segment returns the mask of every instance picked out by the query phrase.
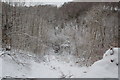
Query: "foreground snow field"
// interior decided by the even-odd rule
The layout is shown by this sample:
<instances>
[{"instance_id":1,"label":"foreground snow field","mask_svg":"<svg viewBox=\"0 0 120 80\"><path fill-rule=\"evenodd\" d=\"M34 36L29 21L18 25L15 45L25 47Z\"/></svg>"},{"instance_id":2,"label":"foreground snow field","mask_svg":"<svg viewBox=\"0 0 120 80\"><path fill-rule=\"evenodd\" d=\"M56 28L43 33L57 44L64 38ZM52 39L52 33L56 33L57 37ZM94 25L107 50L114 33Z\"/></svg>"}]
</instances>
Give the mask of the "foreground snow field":
<instances>
[{"instance_id":1,"label":"foreground snow field","mask_svg":"<svg viewBox=\"0 0 120 80\"><path fill-rule=\"evenodd\" d=\"M21 54L6 52L0 52L1 57L0 58L0 75L1 79L3 77L7 78L11 77L16 78L118 78L118 49L120 52L120 48L112 48L108 50L107 50L105 54L103 55L103 59L100 60L94 63L92 66L88 67L80 67L76 65L71 61L68 62L68 63L63 60L60 59L57 55L53 54L44 56L44 57L43 61L35 61L35 56L31 54L21 53ZM70 55L69 57L71 57ZM5 55L2 55L3 54Z\"/></svg>"}]
</instances>

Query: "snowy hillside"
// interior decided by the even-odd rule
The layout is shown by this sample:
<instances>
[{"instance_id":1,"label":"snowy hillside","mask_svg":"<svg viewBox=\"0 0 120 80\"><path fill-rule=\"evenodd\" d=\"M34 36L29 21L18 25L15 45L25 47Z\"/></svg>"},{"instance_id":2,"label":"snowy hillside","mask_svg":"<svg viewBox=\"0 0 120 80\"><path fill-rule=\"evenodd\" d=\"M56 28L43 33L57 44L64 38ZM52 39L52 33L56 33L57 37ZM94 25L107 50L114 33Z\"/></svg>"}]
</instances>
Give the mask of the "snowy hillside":
<instances>
[{"instance_id":1,"label":"snowy hillside","mask_svg":"<svg viewBox=\"0 0 120 80\"><path fill-rule=\"evenodd\" d=\"M49 55L45 55L43 60L41 61L36 61L35 58L36 58L35 55L22 53L20 54L17 53L3 52L1 50L0 55L0 77L9 78L9 77L18 78L118 78L118 50L120 50L120 48L112 48L108 50L107 50L105 54L103 55L103 59L100 60L94 63L92 66L88 67L80 67L73 62L72 60L66 61L59 56L53 53L54 54ZM72 57L72 55L71 55L67 57Z\"/></svg>"}]
</instances>

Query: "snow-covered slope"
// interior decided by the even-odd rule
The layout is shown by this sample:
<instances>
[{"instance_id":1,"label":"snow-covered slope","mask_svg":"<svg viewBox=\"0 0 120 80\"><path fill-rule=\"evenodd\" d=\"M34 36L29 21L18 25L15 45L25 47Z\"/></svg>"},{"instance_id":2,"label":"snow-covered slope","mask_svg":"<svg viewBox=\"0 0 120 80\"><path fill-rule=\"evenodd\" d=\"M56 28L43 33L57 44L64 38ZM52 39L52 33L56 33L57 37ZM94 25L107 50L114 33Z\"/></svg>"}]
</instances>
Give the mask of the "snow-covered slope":
<instances>
[{"instance_id":1,"label":"snow-covered slope","mask_svg":"<svg viewBox=\"0 0 120 80\"><path fill-rule=\"evenodd\" d=\"M86 75L82 76L83 77L94 78L92 77L97 78L118 78L118 54L120 50L120 48L112 48L108 50L107 50L105 54L103 55L103 59L96 62L92 65Z\"/></svg>"},{"instance_id":2,"label":"snow-covered slope","mask_svg":"<svg viewBox=\"0 0 120 80\"><path fill-rule=\"evenodd\" d=\"M100 60L94 63L92 66L88 67L80 67L76 65L72 61L66 62L65 61L60 59L58 56L53 54L44 56L44 60L40 62L36 62L34 59L33 55L27 55L23 53L24 54L17 54L11 53L11 55L8 54L11 52L8 52L0 57L0 68L3 68L1 69L0 70L0 77L6 77L23 78L118 78L118 50L120 50L120 48L112 48L108 50L107 50L105 54L103 55L103 59ZM0 52L1 54L4 52Z\"/></svg>"}]
</instances>

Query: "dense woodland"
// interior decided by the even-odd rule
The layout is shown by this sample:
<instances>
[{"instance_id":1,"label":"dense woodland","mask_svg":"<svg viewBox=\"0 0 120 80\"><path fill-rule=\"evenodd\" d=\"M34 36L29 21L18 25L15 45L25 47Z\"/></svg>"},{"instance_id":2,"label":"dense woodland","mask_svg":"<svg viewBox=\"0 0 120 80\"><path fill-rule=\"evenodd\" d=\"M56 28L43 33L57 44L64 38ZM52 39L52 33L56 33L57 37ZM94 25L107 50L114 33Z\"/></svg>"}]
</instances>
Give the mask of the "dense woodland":
<instances>
[{"instance_id":1,"label":"dense woodland","mask_svg":"<svg viewBox=\"0 0 120 80\"><path fill-rule=\"evenodd\" d=\"M2 28L1 30L2 24L2 3L0 1L0 48L2 48Z\"/></svg>"},{"instance_id":2,"label":"dense woodland","mask_svg":"<svg viewBox=\"0 0 120 80\"><path fill-rule=\"evenodd\" d=\"M72 55L79 59L79 63L85 63L89 65L97 60L101 59L104 52L111 46L118 47L118 11L115 9L118 8L118 3L93 3L73 2L65 3L60 7L49 5L43 5L29 6L31 7L24 6L24 3L12 3L8 2L10 3L2 3L2 13L0 13L0 22L2 17L1 27L2 31L2 34L0 30L0 35L3 34L0 38L2 41L2 47L6 49L15 50L19 51L20 50L31 52L38 55L38 56L42 56L48 53L49 53L50 50L54 50L55 53L59 55L61 54Z\"/></svg>"}]
</instances>

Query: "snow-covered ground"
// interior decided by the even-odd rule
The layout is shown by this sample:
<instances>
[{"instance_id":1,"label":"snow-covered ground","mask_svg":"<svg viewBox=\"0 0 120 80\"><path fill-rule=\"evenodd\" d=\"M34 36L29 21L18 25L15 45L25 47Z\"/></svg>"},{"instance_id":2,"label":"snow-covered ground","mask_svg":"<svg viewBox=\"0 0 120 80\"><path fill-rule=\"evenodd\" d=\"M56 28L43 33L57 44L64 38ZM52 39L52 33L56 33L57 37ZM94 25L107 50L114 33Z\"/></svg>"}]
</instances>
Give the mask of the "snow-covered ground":
<instances>
[{"instance_id":1,"label":"snow-covered ground","mask_svg":"<svg viewBox=\"0 0 120 80\"><path fill-rule=\"evenodd\" d=\"M0 58L0 80L2 77L2 58ZM2 53L1 51L0 54Z\"/></svg>"},{"instance_id":2,"label":"snow-covered ground","mask_svg":"<svg viewBox=\"0 0 120 80\"><path fill-rule=\"evenodd\" d=\"M40 61L38 62L34 60L35 58L35 56L31 54L22 53L20 54L15 53L5 52L0 52L0 55L3 54L0 58L0 77L5 77L22 78L118 78L118 50L120 50L120 48L113 48L108 50L107 50L105 54L103 55L103 59L100 60L94 63L92 66L88 67L80 67L76 65L72 61L68 61L68 62L61 59L57 55L53 54L49 55L45 55L43 61ZM8 53L6 54L4 53ZM69 55L68 57L70 57Z\"/></svg>"}]
</instances>

